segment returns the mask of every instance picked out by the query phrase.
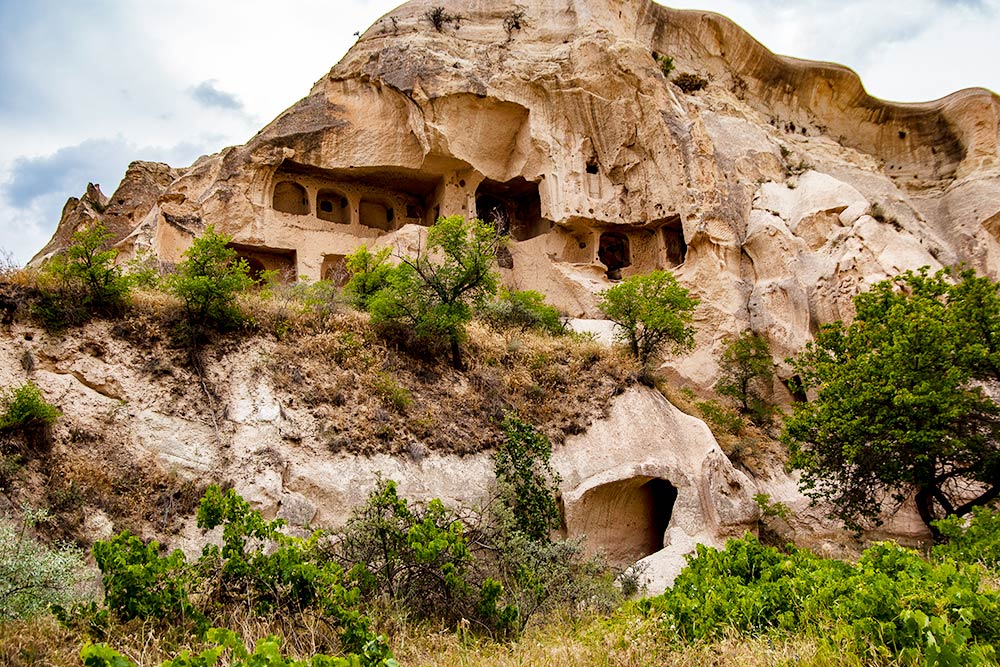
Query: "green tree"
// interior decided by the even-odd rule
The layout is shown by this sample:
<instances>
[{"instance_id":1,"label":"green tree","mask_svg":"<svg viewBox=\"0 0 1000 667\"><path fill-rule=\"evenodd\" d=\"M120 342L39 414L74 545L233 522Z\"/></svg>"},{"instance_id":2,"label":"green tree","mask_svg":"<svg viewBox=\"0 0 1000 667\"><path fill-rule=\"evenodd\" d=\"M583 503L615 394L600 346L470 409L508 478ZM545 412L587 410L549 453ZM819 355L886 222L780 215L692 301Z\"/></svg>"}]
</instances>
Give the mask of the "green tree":
<instances>
[{"instance_id":1,"label":"green tree","mask_svg":"<svg viewBox=\"0 0 1000 667\"><path fill-rule=\"evenodd\" d=\"M768 421L772 408L767 398L773 377L773 362L769 345L767 339L751 331L744 331L727 345L720 359L720 377L715 387L717 393L736 402L741 413L750 417L753 422L760 425Z\"/></svg>"},{"instance_id":2,"label":"green tree","mask_svg":"<svg viewBox=\"0 0 1000 667\"><path fill-rule=\"evenodd\" d=\"M674 276L668 271L658 270L645 275L633 276L600 293L602 299L598 306L609 319L620 326L615 337L626 343L634 356L645 366L655 354L666 348L676 351L688 349L693 345L694 331L690 325L698 300L690 296L687 289L679 285Z\"/></svg>"},{"instance_id":3,"label":"green tree","mask_svg":"<svg viewBox=\"0 0 1000 667\"><path fill-rule=\"evenodd\" d=\"M36 524L49 520L45 510L25 510L19 526L5 518L0 519L0 621L18 618L26 618L44 611L52 604L67 604L81 597L74 589L85 577L85 566L82 550L70 544L58 545L54 547L46 546L30 535L28 531Z\"/></svg>"},{"instance_id":4,"label":"green tree","mask_svg":"<svg viewBox=\"0 0 1000 667\"><path fill-rule=\"evenodd\" d=\"M936 536L939 532L931 522L944 516L962 515L1000 495L1000 409L985 388L1000 380L1000 301L997 284L968 270L957 274L944 270L930 276L926 268L881 282L855 298L856 316L850 326L840 322L824 327L793 363L805 387L816 393L813 401L796 405L782 436L792 451L792 465L802 471L802 488L811 497L832 502L833 514L854 530L879 521L880 514L912 496L922 519Z\"/></svg>"},{"instance_id":5,"label":"green tree","mask_svg":"<svg viewBox=\"0 0 1000 667\"><path fill-rule=\"evenodd\" d=\"M380 290L386 286L388 278L394 267L387 261L391 250L387 247L373 253L363 244L356 251L345 258L346 269L351 276L344 288L353 306L361 310L367 310L370 298Z\"/></svg>"},{"instance_id":6,"label":"green tree","mask_svg":"<svg viewBox=\"0 0 1000 667\"><path fill-rule=\"evenodd\" d=\"M209 225L202 236L195 239L191 246L184 254L185 260L178 265L176 271L166 278L167 290L180 298L183 302L188 324L198 332L207 327L225 329L236 325L242 320L242 314L236 303L236 296L253 284L246 260L237 257L236 251L226 246L232 238L215 232L214 226Z\"/></svg>"},{"instance_id":7,"label":"green tree","mask_svg":"<svg viewBox=\"0 0 1000 667\"><path fill-rule=\"evenodd\" d=\"M462 368L461 344L465 335L465 326L472 317L474 307L495 294L499 284L498 274L493 269L497 251L506 240L492 225L479 220L466 221L462 216L441 217L428 233L426 248L415 257L404 257L399 266L389 273L385 286L369 298L368 304L374 325L389 328L400 327L418 340L426 341L445 340L449 345L453 367Z\"/></svg>"},{"instance_id":8,"label":"green tree","mask_svg":"<svg viewBox=\"0 0 1000 667\"><path fill-rule=\"evenodd\" d=\"M71 293L66 296L79 298L83 307L106 311L115 311L123 306L130 290L129 280L114 263L119 251L109 247L113 235L101 221L95 222L72 235L70 245L46 264L45 271L56 279L60 287Z\"/></svg>"},{"instance_id":9,"label":"green tree","mask_svg":"<svg viewBox=\"0 0 1000 667\"><path fill-rule=\"evenodd\" d=\"M494 467L500 499L509 507L518 529L534 541L547 541L551 532L560 526L560 513L556 498L560 479L550 466L551 444L547 437L512 413L507 413L501 425L505 437L493 453Z\"/></svg>"}]
</instances>

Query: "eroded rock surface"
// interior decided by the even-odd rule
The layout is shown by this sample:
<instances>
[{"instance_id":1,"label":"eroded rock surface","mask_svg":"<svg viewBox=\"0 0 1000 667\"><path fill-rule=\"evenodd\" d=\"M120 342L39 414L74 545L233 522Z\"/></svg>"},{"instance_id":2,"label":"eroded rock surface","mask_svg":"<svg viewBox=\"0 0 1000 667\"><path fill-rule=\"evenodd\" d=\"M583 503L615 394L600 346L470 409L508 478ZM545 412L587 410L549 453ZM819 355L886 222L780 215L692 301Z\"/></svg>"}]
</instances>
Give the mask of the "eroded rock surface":
<instances>
[{"instance_id":1,"label":"eroded rock surface","mask_svg":"<svg viewBox=\"0 0 1000 667\"><path fill-rule=\"evenodd\" d=\"M594 294L618 277L669 267L701 297L697 353L669 363L674 379L705 389L716 380L715 358L725 336L749 327L770 337L782 379L789 373L781 363L823 323L851 315L851 296L875 281L909 268L963 263L998 278L1000 175L997 164L999 98L989 91L973 88L927 104L892 104L868 97L856 75L845 67L775 56L725 17L705 12L673 10L645 0L532 0L515 6L454 0L412 0L379 20L313 89L247 143L201 159L185 170L135 162L111 201L96 191L69 203L57 234L35 261L60 248L80 221L102 215L121 240L123 262L144 248L171 263L209 223L234 237L234 245L256 269L277 269L290 277L343 279L342 259L361 243L396 246L413 241L439 215L461 214L498 220L513 238L505 280L522 289L537 289L573 317L599 317ZM709 81L706 89L687 95L665 79L654 58L670 54L681 72L698 73ZM426 14L433 5L462 18L436 29Z\"/></svg>"}]
</instances>

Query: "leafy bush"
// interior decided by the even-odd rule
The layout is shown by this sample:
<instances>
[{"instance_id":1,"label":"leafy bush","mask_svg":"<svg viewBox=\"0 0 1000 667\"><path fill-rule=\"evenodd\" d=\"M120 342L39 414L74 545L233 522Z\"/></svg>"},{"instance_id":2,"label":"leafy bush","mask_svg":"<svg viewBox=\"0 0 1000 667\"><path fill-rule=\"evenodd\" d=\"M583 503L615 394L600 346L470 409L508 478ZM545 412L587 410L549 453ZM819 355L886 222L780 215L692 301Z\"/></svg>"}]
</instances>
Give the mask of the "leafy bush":
<instances>
[{"instance_id":1,"label":"leafy bush","mask_svg":"<svg viewBox=\"0 0 1000 667\"><path fill-rule=\"evenodd\" d=\"M432 24L436 31L441 32L446 24L450 23L454 23L457 28L461 20L460 15L453 15L447 12L443 6L435 6L426 12L425 16Z\"/></svg>"},{"instance_id":2,"label":"leafy bush","mask_svg":"<svg viewBox=\"0 0 1000 667\"><path fill-rule=\"evenodd\" d=\"M5 389L0 395L0 399L4 406L4 410L0 417L0 432L19 430L36 430L44 428L55 422L61 414L54 406L45 401L39 388L30 381L18 387Z\"/></svg>"},{"instance_id":3,"label":"leafy bush","mask_svg":"<svg viewBox=\"0 0 1000 667\"><path fill-rule=\"evenodd\" d=\"M674 77L673 82L676 85L686 94L690 94L703 89L708 86L708 80L701 76L693 73L683 72Z\"/></svg>"},{"instance_id":4,"label":"leafy bush","mask_svg":"<svg viewBox=\"0 0 1000 667\"><path fill-rule=\"evenodd\" d=\"M33 312L48 329L60 329L68 325L82 324L94 314L116 315L127 305L131 282L114 263L118 251L108 246L113 236L100 221L72 234L69 246L44 265L39 298L33 306Z\"/></svg>"},{"instance_id":5,"label":"leafy bush","mask_svg":"<svg viewBox=\"0 0 1000 667\"><path fill-rule=\"evenodd\" d=\"M774 408L767 399L770 393L774 364L767 339L750 331L745 331L729 342L720 359L720 377L715 387L716 392L720 395L734 400L742 414L748 416L756 425L763 425L769 422Z\"/></svg>"},{"instance_id":6,"label":"leafy bush","mask_svg":"<svg viewBox=\"0 0 1000 667\"><path fill-rule=\"evenodd\" d=\"M689 349L693 344L693 330L690 326L698 300L690 296L687 289L679 285L673 275L669 271L658 270L645 275L633 276L600 293L601 300L597 307L612 321L619 325L616 335L617 339L626 343L632 353L644 366L665 347L674 350Z\"/></svg>"},{"instance_id":7,"label":"leafy bush","mask_svg":"<svg viewBox=\"0 0 1000 667\"><path fill-rule=\"evenodd\" d=\"M325 554L324 534L318 531L303 539L281 533L282 520L267 521L233 490L224 491L212 485L201 500L197 515L198 527L208 530L223 526L223 546L207 545L198 559L190 563L179 550L164 557L155 541L147 544L126 532L111 540L96 542L94 552L106 591L106 609L77 607L62 618L82 620L92 627L100 627L109 616L122 620L140 619L163 628L188 628L200 634L226 618L233 609L244 609L253 614L280 619L286 627L299 628L312 615L339 629L339 648L365 665L375 665L391 658L383 638L372 633L367 619L356 610L357 592L344 586L343 570Z\"/></svg>"},{"instance_id":8,"label":"leafy bush","mask_svg":"<svg viewBox=\"0 0 1000 667\"><path fill-rule=\"evenodd\" d=\"M304 660L294 660L282 655L280 637L270 636L259 640L251 654L237 634L231 630L220 628L212 628L206 634L207 641L213 645L196 654L184 651L174 658L163 663L161 667L210 667L217 664L222 658L229 667L399 667L398 662L390 656L381 652L376 646L366 648L364 654L340 657L318 654ZM106 644L88 644L81 649L81 657L84 667L137 667L133 662Z\"/></svg>"},{"instance_id":9,"label":"leafy bush","mask_svg":"<svg viewBox=\"0 0 1000 667\"><path fill-rule=\"evenodd\" d=\"M518 291L502 287L496 300L485 303L480 310L480 316L495 327L503 329L538 330L554 335L566 334L567 329L559 310L545 303L545 297L541 293L530 290Z\"/></svg>"},{"instance_id":10,"label":"leafy bush","mask_svg":"<svg viewBox=\"0 0 1000 667\"><path fill-rule=\"evenodd\" d=\"M30 535L29 531L36 523L48 520L46 512L26 510L19 526L5 518L0 520L0 620L6 620L31 617L48 609L50 605L65 605L81 598L75 589L85 577L83 554L79 548L69 544L58 545L53 548L42 543Z\"/></svg>"},{"instance_id":11,"label":"leafy bush","mask_svg":"<svg viewBox=\"0 0 1000 667\"><path fill-rule=\"evenodd\" d=\"M973 507L971 517L962 517L954 516L939 520L936 524L945 542L934 546L933 551L935 558L950 558L962 563L978 563L1000 575L1000 512L991 511L988 507Z\"/></svg>"},{"instance_id":12,"label":"leafy bush","mask_svg":"<svg viewBox=\"0 0 1000 667\"><path fill-rule=\"evenodd\" d=\"M695 404L701 414L703 419L716 429L728 434L735 435L740 433L744 426L744 421L742 417L734 411L714 400L696 402Z\"/></svg>"},{"instance_id":13,"label":"leafy bush","mask_svg":"<svg viewBox=\"0 0 1000 667\"><path fill-rule=\"evenodd\" d=\"M660 54L655 57L658 66L664 76L668 79L675 68L675 64L674 59L670 56Z\"/></svg>"},{"instance_id":14,"label":"leafy bush","mask_svg":"<svg viewBox=\"0 0 1000 667\"><path fill-rule=\"evenodd\" d=\"M450 348L452 364L456 368L463 368L461 344L465 336L465 327L472 317L473 308L496 293L499 280L493 268L497 251L507 240L494 227L479 220L466 221L462 216L441 217L428 232L426 249L414 258L404 257L401 264L388 274L385 286L367 299L373 323L384 335L405 340L409 338L430 346L431 352L437 342L446 342Z\"/></svg>"},{"instance_id":15,"label":"leafy bush","mask_svg":"<svg viewBox=\"0 0 1000 667\"><path fill-rule=\"evenodd\" d=\"M938 564L928 563L914 551L884 542L867 549L856 565L820 558L806 550L792 549L787 554L761 544L750 535L738 540L730 540L722 551L700 545L668 592L644 604L647 613L658 612L661 624L673 626L684 641L720 638L734 632L747 636L769 633L807 634L825 642L849 646L870 661L898 660L908 665L923 657L927 664L975 664L996 659L995 646L1000 636L1000 595L994 590L984 590L975 569L946 560Z\"/></svg>"},{"instance_id":16,"label":"leafy bush","mask_svg":"<svg viewBox=\"0 0 1000 667\"><path fill-rule=\"evenodd\" d=\"M368 250L367 246L362 245L356 251L345 258L346 269L351 276L344 288L353 306L361 310L367 310L369 301L372 296L387 285L388 278L394 267L387 261L390 253L390 248L384 248L373 254Z\"/></svg>"},{"instance_id":17,"label":"leafy bush","mask_svg":"<svg viewBox=\"0 0 1000 667\"><path fill-rule=\"evenodd\" d=\"M227 247L231 237L215 233L214 226L210 225L201 236L195 239L191 246L184 254L185 260L178 265L175 272L166 278L166 290L182 299L186 316L186 322L196 336L203 334L206 328L229 329L242 322L242 314L236 303L236 296L253 284L246 261L238 258L235 250Z\"/></svg>"},{"instance_id":18,"label":"leafy bush","mask_svg":"<svg viewBox=\"0 0 1000 667\"><path fill-rule=\"evenodd\" d=\"M494 467L500 499L509 507L518 530L534 540L547 540L551 531L560 526L560 514L556 498L560 478L550 467L551 445L547 437L512 413L508 413L502 423L504 438L493 453Z\"/></svg>"}]
</instances>

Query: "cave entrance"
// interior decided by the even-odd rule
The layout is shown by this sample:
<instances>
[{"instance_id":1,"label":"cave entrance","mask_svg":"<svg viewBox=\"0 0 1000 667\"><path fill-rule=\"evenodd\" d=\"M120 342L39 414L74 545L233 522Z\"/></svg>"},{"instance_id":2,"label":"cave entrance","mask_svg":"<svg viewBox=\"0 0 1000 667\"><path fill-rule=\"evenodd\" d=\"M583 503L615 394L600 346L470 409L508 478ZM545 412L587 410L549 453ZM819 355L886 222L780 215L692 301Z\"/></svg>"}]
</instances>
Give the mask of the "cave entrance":
<instances>
[{"instance_id":1,"label":"cave entrance","mask_svg":"<svg viewBox=\"0 0 1000 667\"><path fill-rule=\"evenodd\" d=\"M598 260L607 267L607 277L612 280L620 280L622 276L621 269L631 265L630 249L628 237L624 234L616 232L605 232L600 235L598 250Z\"/></svg>"},{"instance_id":2,"label":"cave entrance","mask_svg":"<svg viewBox=\"0 0 1000 667\"><path fill-rule=\"evenodd\" d=\"M245 260L250 267L249 276L258 282L265 272L273 272L279 282L290 283L296 281L296 251L291 249L278 249L230 243L227 247L236 251L237 257Z\"/></svg>"},{"instance_id":3,"label":"cave entrance","mask_svg":"<svg viewBox=\"0 0 1000 667\"><path fill-rule=\"evenodd\" d=\"M318 192L317 199L317 217L323 220L340 224L350 224L350 211L348 199L342 193L329 189L323 189Z\"/></svg>"},{"instance_id":4,"label":"cave entrance","mask_svg":"<svg viewBox=\"0 0 1000 667\"><path fill-rule=\"evenodd\" d=\"M301 185L293 181L279 181L274 188L272 203L273 210L296 215L308 215L310 212L309 200L305 188Z\"/></svg>"},{"instance_id":5,"label":"cave entrance","mask_svg":"<svg viewBox=\"0 0 1000 667\"><path fill-rule=\"evenodd\" d=\"M682 265L686 259L687 245L684 238L682 225L679 217L665 224L661 230L664 244L667 266L667 268L673 268Z\"/></svg>"},{"instance_id":6,"label":"cave entrance","mask_svg":"<svg viewBox=\"0 0 1000 667\"><path fill-rule=\"evenodd\" d=\"M620 565L630 564L662 549L664 545L664 536L669 525L677 495L677 489L668 480L656 477L641 476L600 485L587 491L578 503L567 509L567 527L571 535L586 534L588 549L603 551L610 562Z\"/></svg>"},{"instance_id":7,"label":"cave entrance","mask_svg":"<svg viewBox=\"0 0 1000 667\"><path fill-rule=\"evenodd\" d=\"M501 232L507 234L516 241L525 241L548 232L551 228L551 223L541 217L541 205L538 184L519 177L503 183L486 179L478 187L476 193L476 203L477 217L493 224Z\"/></svg>"},{"instance_id":8,"label":"cave entrance","mask_svg":"<svg viewBox=\"0 0 1000 667\"><path fill-rule=\"evenodd\" d=\"M375 201L362 199L360 206L360 223L364 226L377 229L384 231L393 231L395 227L395 213L392 207L381 201Z\"/></svg>"}]
</instances>

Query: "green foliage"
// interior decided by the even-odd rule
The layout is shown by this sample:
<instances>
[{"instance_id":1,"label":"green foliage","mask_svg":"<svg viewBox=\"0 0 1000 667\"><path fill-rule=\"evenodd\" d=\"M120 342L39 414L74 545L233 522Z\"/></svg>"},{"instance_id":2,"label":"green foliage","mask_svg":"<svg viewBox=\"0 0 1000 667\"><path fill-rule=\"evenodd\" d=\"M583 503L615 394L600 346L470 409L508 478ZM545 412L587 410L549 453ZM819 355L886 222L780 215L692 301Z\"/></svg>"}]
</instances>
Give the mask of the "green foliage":
<instances>
[{"instance_id":1,"label":"green foliage","mask_svg":"<svg viewBox=\"0 0 1000 667\"><path fill-rule=\"evenodd\" d=\"M388 278L394 267L387 261L390 253L390 248L381 249L375 253L371 253L365 245L361 245L356 251L345 258L346 269L351 276L344 288L352 305L361 310L367 310L369 301L372 296L387 285Z\"/></svg>"},{"instance_id":2,"label":"green foliage","mask_svg":"<svg viewBox=\"0 0 1000 667\"><path fill-rule=\"evenodd\" d=\"M121 620L142 619L160 619L165 622L191 620L203 622L203 617L188 600L188 593L191 583L186 571L187 561L179 549L162 557L159 544L153 540L147 544L126 530L110 540L95 542L93 554L100 570L105 591L105 604Z\"/></svg>"},{"instance_id":3,"label":"green foliage","mask_svg":"<svg viewBox=\"0 0 1000 667\"><path fill-rule=\"evenodd\" d=\"M437 341L446 341L450 347L452 363L457 369L463 367L460 345L465 335L465 325L471 320L473 308L496 293L499 280L493 266L497 250L507 240L490 225L479 220L466 221L462 216L441 217L428 233L426 250L414 258L403 258L402 263L388 274L385 286L369 298L368 305L373 324L385 334L401 338L411 338L432 348Z\"/></svg>"},{"instance_id":4,"label":"green foliage","mask_svg":"<svg viewBox=\"0 0 1000 667\"><path fill-rule=\"evenodd\" d=\"M554 307L545 303L545 297L541 293L530 290L519 291L501 287L498 298L483 305L480 311L480 316L495 327L502 329L536 330L555 335L564 335L567 330L560 311Z\"/></svg>"},{"instance_id":5,"label":"green foliage","mask_svg":"<svg viewBox=\"0 0 1000 667\"><path fill-rule=\"evenodd\" d=\"M118 314L126 306L131 285L130 281L114 263L118 251L108 246L113 236L102 222L98 221L73 234L68 247L45 264L41 294L33 307L34 314L50 329L60 329L68 325L82 324L95 313L110 315Z\"/></svg>"},{"instance_id":6,"label":"green foliage","mask_svg":"<svg viewBox=\"0 0 1000 667\"><path fill-rule=\"evenodd\" d=\"M787 420L783 438L792 451L792 465L802 471L802 487L810 497L831 501L834 514L855 530L875 521L891 502L901 503L913 494L922 519L934 532L933 519L966 513L974 506L985 504L1000 494L1000 407L983 391L981 383L1000 380L1000 302L996 283L967 271L955 275L943 270L932 276L925 269L879 283L855 298L856 318L849 326L838 322L823 328L793 363L805 387L817 391L816 401L795 404L793 415Z\"/></svg>"},{"instance_id":7,"label":"green foliage","mask_svg":"<svg viewBox=\"0 0 1000 667\"><path fill-rule=\"evenodd\" d=\"M770 421L773 407L768 400L773 378L773 362L769 345L766 338L750 331L745 331L727 345L720 359L720 377L715 387L716 392L720 395L734 400L742 414L748 416L755 424L762 425Z\"/></svg>"},{"instance_id":8,"label":"green foliage","mask_svg":"<svg viewBox=\"0 0 1000 667\"><path fill-rule=\"evenodd\" d=\"M996 591L984 590L976 569L946 560L937 564L927 562L915 552L890 543L879 543L866 550L856 565L817 557L808 551L791 548L789 554L762 545L750 535L738 540L730 540L723 551L701 545L667 592L644 605L647 614L657 613L662 624L674 627L683 641L718 639L734 632L747 637L762 634L806 634L833 645L852 649L870 662L885 662L896 658L907 664L979 664L996 659L995 647L1000 635L1000 598Z\"/></svg>"},{"instance_id":9,"label":"green foliage","mask_svg":"<svg viewBox=\"0 0 1000 667\"><path fill-rule=\"evenodd\" d=\"M394 380L388 373L382 372L377 372L372 379L372 390L387 406L392 408L399 412L405 412L412 404L412 397L409 391Z\"/></svg>"},{"instance_id":10,"label":"green foliage","mask_svg":"<svg viewBox=\"0 0 1000 667\"><path fill-rule=\"evenodd\" d=\"M0 401L3 405L3 412L0 416L0 432L20 430L34 430L49 426L60 416L60 412L52 405L46 402L39 388L29 381L18 387L5 389L0 392Z\"/></svg>"},{"instance_id":11,"label":"green foliage","mask_svg":"<svg viewBox=\"0 0 1000 667\"><path fill-rule=\"evenodd\" d=\"M439 500L433 500L422 508L411 508L405 499L398 496L395 482L379 480L366 505L356 510L342 531L335 548L339 560L349 569L348 576L364 597L370 599L387 595L424 617L435 616L454 620L470 590L465 578L471 559L462 521Z\"/></svg>"},{"instance_id":12,"label":"green foliage","mask_svg":"<svg viewBox=\"0 0 1000 667\"><path fill-rule=\"evenodd\" d=\"M551 531L560 527L560 515L556 497L560 478L550 467L551 445L547 437L512 413L507 413L501 425L505 437L493 454L494 466L500 499L510 508L517 528L533 540L547 540Z\"/></svg>"},{"instance_id":13,"label":"green foliage","mask_svg":"<svg viewBox=\"0 0 1000 667\"><path fill-rule=\"evenodd\" d=\"M778 501L772 501L770 495L765 493L758 493L753 496L753 499L760 509L763 517L770 518L776 517L787 521L791 515L791 510L785 503Z\"/></svg>"},{"instance_id":14,"label":"green foliage","mask_svg":"<svg viewBox=\"0 0 1000 667\"><path fill-rule=\"evenodd\" d=\"M686 94L690 94L703 89L708 86L708 79L697 74L687 72L683 72L674 77L673 82L676 85Z\"/></svg>"},{"instance_id":15,"label":"green foliage","mask_svg":"<svg viewBox=\"0 0 1000 667\"><path fill-rule=\"evenodd\" d=\"M656 62L665 78L669 78L675 67L675 63L673 57L661 54L656 56Z\"/></svg>"},{"instance_id":16,"label":"green foliage","mask_svg":"<svg viewBox=\"0 0 1000 667\"><path fill-rule=\"evenodd\" d=\"M31 617L45 611L51 605L61 605L68 604L81 598L75 589L84 578L84 564L82 551L73 545L63 544L53 547L43 544L31 535L29 531L36 523L49 519L44 511L25 511L19 526L5 518L0 518L0 621Z\"/></svg>"},{"instance_id":17,"label":"green foliage","mask_svg":"<svg viewBox=\"0 0 1000 667\"><path fill-rule=\"evenodd\" d=\"M201 236L195 239L191 246L184 254L185 260L178 265L175 272L166 278L167 290L181 299L184 306L187 324L196 336L211 328L226 330L242 322L242 314L236 303L237 295L252 285L247 261L237 258L236 250L226 247L231 238L215 232L214 227L210 225Z\"/></svg>"},{"instance_id":18,"label":"green foliage","mask_svg":"<svg viewBox=\"0 0 1000 667\"><path fill-rule=\"evenodd\" d=\"M202 499L197 512L198 527L208 530L222 526L222 546L208 544L195 562L189 562L179 550L164 556L155 542L146 543L126 532L108 541L97 541L93 550L105 588L107 609L77 608L62 617L82 620L98 628L109 615L122 620L138 619L164 627L189 627L199 634L227 616L227 610L242 608L262 616L275 616L289 623L303 623L308 615L316 615L340 630L339 646L353 665L394 665L384 639L371 633L367 619L357 611L358 592L346 587L342 568L327 555L326 536L317 530L304 539L281 533L282 520L267 521L232 489L225 492L212 485Z\"/></svg>"},{"instance_id":19,"label":"green foliage","mask_svg":"<svg viewBox=\"0 0 1000 667\"><path fill-rule=\"evenodd\" d=\"M279 637L269 636L258 640L252 653L245 646L243 642L235 632L222 628L211 628L206 634L207 641L213 645L196 654L184 651L173 659L163 662L161 667L214 667L222 658L229 667L400 667L396 660L376 648L363 654L340 657L318 654L304 660L294 660L282 655L281 648L282 641ZM136 667L132 661L105 644L87 644L80 650L84 667Z\"/></svg>"},{"instance_id":20,"label":"green foliage","mask_svg":"<svg viewBox=\"0 0 1000 667\"><path fill-rule=\"evenodd\" d=\"M744 426L744 420L738 413L714 400L696 402L695 405L701 414L703 419L711 426L716 433L720 431L733 435L739 434Z\"/></svg>"},{"instance_id":21,"label":"green foliage","mask_svg":"<svg viewBox=\"0 0 1000 667\"><path fill-rule=\"evenodd\" d=\"M69 247L45 265L45 272L55 277L59 285L82 299L85 307L106 311L115 311L123 307L130 289L130 282L114 264L118 251L108 246L113 236L102 222L98 221L72 235Z\"/></svg>"},{"instance_id":22,"label":"green foliage","mask_svg":"<svg viewBox=\"0 0 1000 667\"><path fill-rule=\"evenodd\" d=\"M679 285L673 275L666 271L658 270L645 275L633 276L600 293L602 301L597 305L609 319L619 325L616 338L626 343L635 357L644 365L665 348L674 351L689 349L693 344L693 330L690 325L698 300L690 296L687 289Z\"/></svg>"},{"instance_id":23,"label":"green foliage","mask_svg":"<svg viewBox=\"0 0 1000 667\"><path fill-rule=\"evenodd\" d=\"M996 574L1000 574L1000 513L992 511L986 507L980 506L972 509L971 517L952 516L939 520L936 524L945 542L934 546L933 553L936 558L950 558L962 563L978 563L991 570Z\"/></svg>"}]
</instances>

